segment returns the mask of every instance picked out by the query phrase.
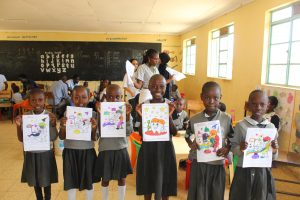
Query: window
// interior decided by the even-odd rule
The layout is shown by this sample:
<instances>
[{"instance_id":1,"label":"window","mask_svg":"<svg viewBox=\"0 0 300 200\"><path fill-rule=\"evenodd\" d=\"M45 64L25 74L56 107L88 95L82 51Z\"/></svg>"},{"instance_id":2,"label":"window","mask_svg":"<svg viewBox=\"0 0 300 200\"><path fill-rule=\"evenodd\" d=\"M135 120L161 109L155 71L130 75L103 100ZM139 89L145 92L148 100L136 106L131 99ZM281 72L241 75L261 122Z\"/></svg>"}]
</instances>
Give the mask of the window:
<instances>
[{"instance_id":1,"label":"window","mask_svg":"<svg viewBox=\"0 0 300 200\"><path fill-rule=\"evenodd\" d=\"M192 38L190 39L184 40L183 47L184 47L183 52L183 73L193 75L195 75L195 71L196 57L196 46L195 42L196 38Z\"/></svg>"},{"instance_id":2,"label":"window","mask_svg":"<svg viewBox=\"0 0 300 200\"><path fill-rule=\"evenodd\" d=\"M271 12L270 33L269 48L268 50L267 83L271 84L275 84L287 86L300 86L300 58L299 54L300 50L300 2L296 2L298 3Z\"/></svg>"},{"instance_id":3,"label":"window","mask_svg":"<svg viewBox=\"0 0 300 200\"><path fill-rule=\"evenodd\" d=\"M209 46L208 69L207 73L208 77L221 78L228 79L232 79L232 63L233 55L234 33L234 25L231 25L227 26L211 32L210 37L211 38Z\"/></svg>"}]
</instances>

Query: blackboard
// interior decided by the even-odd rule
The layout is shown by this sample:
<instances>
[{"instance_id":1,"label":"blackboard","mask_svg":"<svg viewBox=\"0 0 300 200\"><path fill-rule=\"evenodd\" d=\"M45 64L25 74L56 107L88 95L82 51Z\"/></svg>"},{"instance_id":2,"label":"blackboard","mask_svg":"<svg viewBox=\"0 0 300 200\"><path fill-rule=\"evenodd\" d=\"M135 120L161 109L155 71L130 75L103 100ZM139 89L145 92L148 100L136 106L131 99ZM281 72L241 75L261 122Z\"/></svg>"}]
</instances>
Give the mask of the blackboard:
<instances>
[{"instance_id":1,"label":"blackboard","mask_svg":"<svg viewBox=\"0 0 300 200\"><path fill-rule=\"evenodd\" d=\"M144 51L151 48L161 51L161 43L146 43L124 42L68 42L20 41L0 41L0 73L6 76L7 80L17 80L19 74L23 73L26 74L29 79L36 80L50 81L59 80L64 73L70 78L73 74L78 74L81 80L100 80L104 78L107 78L113 81L118 81L122 80L125 73L125 61L135 57L141 62Z\"/></svg>"}]
</instances>

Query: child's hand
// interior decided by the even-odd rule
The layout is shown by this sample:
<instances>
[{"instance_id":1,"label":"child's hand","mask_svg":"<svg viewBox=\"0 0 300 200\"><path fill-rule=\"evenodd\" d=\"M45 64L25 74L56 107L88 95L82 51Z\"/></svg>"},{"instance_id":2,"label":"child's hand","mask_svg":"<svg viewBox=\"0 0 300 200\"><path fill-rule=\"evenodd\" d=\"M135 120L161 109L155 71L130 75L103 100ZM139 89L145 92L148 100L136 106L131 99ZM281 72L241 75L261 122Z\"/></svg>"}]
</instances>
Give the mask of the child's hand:
<instances>
[{"instance_id":1,"label":"child's hand","mask_svg":"<svg viewBox=\"0 0 300 200\"><path fill-rule=\"evenodd\" d=\"M222 157L220 156L226 157L227 157L227 156L229 152L229 148L225 147L221 148L217 151L216 155L217 153L217 156Z\"/></svg>"},{"instance_id":2,"label":"child's hand","mask_svg":"<svg viewBox=\"0 0 300 200\"><path fill-rule=\"evenodd\" d=\"M67 119L66 117L62 117L60 121L60 126L61 128L65 128L66 127L66 123Z\"/></svg>"},{"instance_id":3,"label":"child's hand","mask_svg":"<svg viewBox=\"0 0 300 200\"><path fill-rule=\"evenodd\" d=\"M95 104L95 110L98 111L96 112L100 114L101 112L101 104L98 100Z\"/></svg>"},{"instance_id":4,"label":"child's hand","mask_svg":"<svg viewBox=\"0 0 300 200\"><path fill-rule=\"evenodd\" d=\"M22 124L22 117L23 116L19 115L15 118L15 122L18 127L20 127Z\"/></svg>"},{"instance_id":5,"label":"child's hand","mask_svg":"<svg viewBox=\"0 0 300 200\"><path fill-rule=\"evenodd\" d=\"M189 125L189 121L185 121L184 123L183 121L183 129L186 130L187 129Z\"/></svg>"},{"instance_id":6,"label":"child's hand","mask_svg":"<svg viewBox=\"0 0 300 200\"><path fill-rule=\"evenodd\" d=\"M241 142L240 145L240 151L243 152L245 151L243 150L246 150L248 146L248 143L246 142Z\"/></svg>"},{"instance_id":7,"label":"child's hand","mask_svg":"<svg viewBox=\"0 0 300 200\"><path fill-rule=\"evenodd\" d=\"M189 146L191 150L197 150L198 148L198 143L197 145L196 141L192 141L194 142L188 144L188 146Z\"/></svg>"},{"instance_id":8,"label":"child's hand","mask_svg":"<svg viewBox=\"0 0 300 200\"><path fill-rule=\"evenodd\" d=\"M140 115L138 116L142 117L142 104L138 104L136 107L136 112Z\"/></svg>"},{"instance_id":9,"label":"child's hand","mask_svg":"<svg viewBox=\"0 0 300 200\"><path fill-rule=\"evenodd\" d=\"M52 127L55 127L56 125L56 117L53 113L49 113L50 123Z\"/></svg>"},{"instance_id":10,"label":"child's hand","mask_svg":"<svg viewBox=\"0 0 300 200\"><path fill-rule=\"evenodd\" d=\"M97 127L97 123L96 119L92 118L90 120L92 126L92 130L95 130Z\"/></svg>"},{"instance_id":11,"label":"child's hand","mask_svg":"<svg viewBox=\"0 0 300 200\"><path fill-rule=\"evenodd\" d=\"M129 115L130 114L132 110L132 106L128 103L125 104L126 108L126 115Z\"/></svg>"},{"instance_id":12,"label":"child's hand","mask_svg":"<svg viewBox=\"0 0 300 200\"><path fill-rule=\"evenodd\" d=\"M279 147L278 142L277 140L272 140L271 143L271 147L273 148L272 151L274 153L276 153Z\"/></svg>"},{"instance_id":13,"label":"child's hand","mask_svg":"<svg viewBox=\"0 0 300 200\"><path fill-rule=\"evenodd\" d=\"M175 107L174 103L170 103L168 104L169 106L169 116L172 116L172 114L174 111L176 107Z\"/></svg>"}]
</instances>

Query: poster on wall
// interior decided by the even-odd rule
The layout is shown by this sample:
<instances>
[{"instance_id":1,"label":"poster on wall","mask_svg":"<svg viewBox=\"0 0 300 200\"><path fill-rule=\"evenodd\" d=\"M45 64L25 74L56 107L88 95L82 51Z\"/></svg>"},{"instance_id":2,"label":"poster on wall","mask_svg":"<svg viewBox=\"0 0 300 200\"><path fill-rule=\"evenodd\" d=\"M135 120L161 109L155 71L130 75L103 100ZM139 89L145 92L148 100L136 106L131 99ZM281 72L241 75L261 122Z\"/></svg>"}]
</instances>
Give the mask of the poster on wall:
<instances>
[{"instance_id":1,"label":"poster on wall","mask_svg":"<svg viewBox=\"0 0 300 200\"><path fill-rule=\"evenodd\" d=\"M300 154L300 112L297 112L295 115L295 124L296 128L294 133L291 134L295 134L295 140L292 144L292 151L296 153ZM300 111L300 108L299 109Z\"/></svg>"},{"instance_id":2,"label":"poster on wall","mask_svg":"<svg viewBox=\"0 0 300 200\"><path fill-rule=\"evenodd\" d=\"M267 92L268 96L273 96L277 97L278 101L278 105L275 111L278 115L280 119L280 125L281 127L280 132L289 133L291 133L293 118L295 99L295 91L293 90L283 88L269 87L263 87L263 91L264 90Z\"/></svg>"},{"instance_id":3,"label":"poster on wall","mask_svg":"<svg viewBox=\"0 0 300 200\"><path fill-rule=\"evenodd\" d=\"M274 128L249 128L247 129L246 140L244 140L248 143L248 147L247 148L244 152L243 164L243 168L250 167L271 167L272 163L272 152L271 141L275 138L277 130Z\"/></svg>"}]
</instances>

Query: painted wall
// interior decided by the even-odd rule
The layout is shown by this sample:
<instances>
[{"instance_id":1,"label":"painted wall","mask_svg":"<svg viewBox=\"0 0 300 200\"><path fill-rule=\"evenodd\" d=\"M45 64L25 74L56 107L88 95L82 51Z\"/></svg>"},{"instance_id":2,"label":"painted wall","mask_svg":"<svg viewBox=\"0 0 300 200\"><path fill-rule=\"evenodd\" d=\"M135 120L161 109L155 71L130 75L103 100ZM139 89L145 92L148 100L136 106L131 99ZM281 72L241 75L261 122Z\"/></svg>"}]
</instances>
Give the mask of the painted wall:
<instances>
[{"instance_id":1,"label":"painted wall","mask_svg":"<svg viewBox=\"0 0 300 200\"><path fill-rule=\"evenodd\" d=\"M265 59L266 52L264 47L267 43L269 17L268 14L270 10L292 2L288 0L256 0L251 3L216 19L189 32L182 35L181 41L196 36L196 49L197 53L196 64L196 76L190 76L179 84L181 88L184 88L185 95L190 99L199 99L202 84L208 81L216 81L221 85L223 97L222 100L227 106L228 111L234 108L237 120L242 119L244 112L244 104L251 90L255 89L262 84L261 80L264 75L262 72L265 67ZM223 27L231 23L234 23L234 46L233 69L233 76L232 80L226 80L210 78L207 77L207 64L209 31ZM282 150L286 151L291 150L291 145L295 139L295 126L290 133L285 133L280 139L280 145ZM300 95L299 89L296 93L296 97L294 115L297 110L298 111Z\"/></svg>"}]
</instances>

